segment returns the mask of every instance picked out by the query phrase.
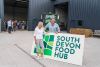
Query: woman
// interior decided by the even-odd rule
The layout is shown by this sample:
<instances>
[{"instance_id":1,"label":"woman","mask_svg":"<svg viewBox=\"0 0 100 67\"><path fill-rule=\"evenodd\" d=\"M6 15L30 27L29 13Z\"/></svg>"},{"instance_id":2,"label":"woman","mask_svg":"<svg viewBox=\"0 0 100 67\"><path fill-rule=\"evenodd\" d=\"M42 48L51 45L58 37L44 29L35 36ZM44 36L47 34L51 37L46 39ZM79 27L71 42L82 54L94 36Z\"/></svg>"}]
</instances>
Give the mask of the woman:
<instances>
[{"instance_id":1,"label":"woman","mask_svg":"<svg viewBox=\"0 0 100 67\"><path fill-rule=\"evenodd\" d=\"M35 29L34 34L34 38L36 46L37 56L39 56L43 57L44 47L43 41L43 37L44 31L43 22L39 22L36 28Z\"/></svg>"}]
</instances>

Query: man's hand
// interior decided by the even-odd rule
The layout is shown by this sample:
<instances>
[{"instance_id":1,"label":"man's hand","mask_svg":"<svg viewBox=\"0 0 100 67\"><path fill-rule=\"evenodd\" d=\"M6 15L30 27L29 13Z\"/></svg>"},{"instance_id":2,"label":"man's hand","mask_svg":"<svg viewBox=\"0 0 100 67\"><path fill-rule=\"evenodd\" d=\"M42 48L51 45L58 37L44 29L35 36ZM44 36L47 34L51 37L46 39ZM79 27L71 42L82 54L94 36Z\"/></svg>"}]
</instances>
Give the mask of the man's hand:
<instances>
[{"instance_id":1,"label":"man's hand","mask_svg":"<svg viewBox=\"0 0 100 67\"><path fill-rule=\"evenodd\" d=\"M62 32L55 32L57 34Z\"/></svg>"}]
</instances>

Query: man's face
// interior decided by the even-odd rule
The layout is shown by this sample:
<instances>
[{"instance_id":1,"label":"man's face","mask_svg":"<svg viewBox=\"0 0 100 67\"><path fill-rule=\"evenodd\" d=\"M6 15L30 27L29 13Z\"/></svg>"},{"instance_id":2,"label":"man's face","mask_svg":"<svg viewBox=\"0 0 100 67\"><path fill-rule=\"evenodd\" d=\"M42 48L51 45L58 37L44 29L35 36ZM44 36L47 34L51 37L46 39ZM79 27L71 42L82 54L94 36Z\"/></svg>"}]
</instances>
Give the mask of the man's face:
<instances>
[{"instance_id":1,"label":"man's face","mask_svg":"<svg viewBox=\"0 0 100 67\"><path fill-rule=\"evenodd\" d=\"M54 24L55 23L55 19L51 19L51 24Z\"/></svg>"}]
</instances>

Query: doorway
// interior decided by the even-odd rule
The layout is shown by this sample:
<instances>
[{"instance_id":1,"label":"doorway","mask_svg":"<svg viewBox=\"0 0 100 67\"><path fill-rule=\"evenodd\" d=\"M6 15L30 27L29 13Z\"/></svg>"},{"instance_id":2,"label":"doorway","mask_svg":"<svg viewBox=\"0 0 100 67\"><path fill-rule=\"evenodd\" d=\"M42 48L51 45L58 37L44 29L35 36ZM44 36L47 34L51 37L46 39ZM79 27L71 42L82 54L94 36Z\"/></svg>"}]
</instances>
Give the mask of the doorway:
<instances>
[{"instance_id":1,"label":"doorway","mask_svg":"<svg viewBox=\"0 0 100 67\"><path fill-rule=\"evenodd\" d=\"M68 2L64 2L66 3L56 4L55 7L55 12L58 16L59 14L60 27L61 30L63 31L67 31L68 21Z\"/></svg>"},{"instance_id":2,"label":"doorway","mask_svg":"<svg viewBox=\"0 0 100 67\"><path fill-rule=\"evenodd\" d=\"M15 19L19 22L23 24L27 25L28 9L29 0L4 0L4 21L6 22L10 19Z\"/></svg>"}]
</instances>

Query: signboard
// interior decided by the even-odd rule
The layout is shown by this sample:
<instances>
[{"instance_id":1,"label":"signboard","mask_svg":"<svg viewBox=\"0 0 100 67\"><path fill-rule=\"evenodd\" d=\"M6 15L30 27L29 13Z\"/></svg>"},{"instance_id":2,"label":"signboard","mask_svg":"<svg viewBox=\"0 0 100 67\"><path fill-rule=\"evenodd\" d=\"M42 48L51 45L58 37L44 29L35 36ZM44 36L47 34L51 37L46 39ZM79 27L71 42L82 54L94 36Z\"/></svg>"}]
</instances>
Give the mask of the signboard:
<instances>
[{"instance_id":1,"label":"signboard","mask_svg":"<svg viewBox=\"0 0 100 67\"><path fill-rule=\"evenodd\" d=\"M49 14L45 16L45 24L49 23L51 18L55 18L55 15L53 14Z\"/></svg>"},{"instance_id":2,"label":"signboard","mask_svg":"<svg viewBox=\"0 0 100 67\"><path fill-rule=\"evenodd\" d=\"M44 45L44 58L47 58L59 61L71 63L71 64L82 65L83 53L84 46L84 42L85 36L84 35L80 35L68 34L58 33L60 34L48 33L50 34L45 34L43 39ZM35 42L32 47L32 53L31 51L32 55L36 55L36 47Z\"/></svg>"}]
</instances>

